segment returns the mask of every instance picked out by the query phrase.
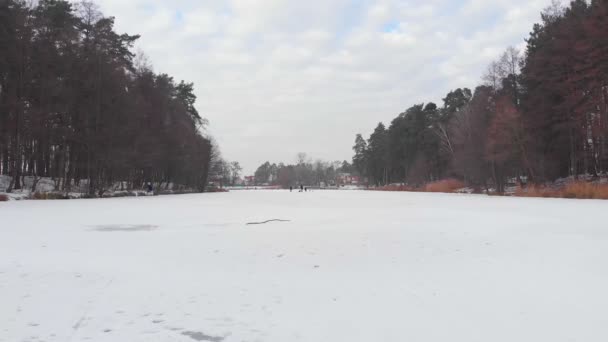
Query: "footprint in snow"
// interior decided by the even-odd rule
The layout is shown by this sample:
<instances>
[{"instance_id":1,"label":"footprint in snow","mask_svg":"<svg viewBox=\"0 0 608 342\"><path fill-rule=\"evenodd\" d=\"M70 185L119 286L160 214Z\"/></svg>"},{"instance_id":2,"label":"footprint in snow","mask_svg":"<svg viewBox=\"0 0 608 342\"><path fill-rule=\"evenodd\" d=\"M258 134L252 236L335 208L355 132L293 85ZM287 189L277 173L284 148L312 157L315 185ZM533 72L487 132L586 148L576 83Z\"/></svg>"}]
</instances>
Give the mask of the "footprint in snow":
<instances>
[{"instance_id":1,"label":"footprint in snow","mask_svg":"<svg viewBox=\"0 0 608 342\"><path fill-rule=\"evenodd\" d=\"M191 338L196 341L221 342L226 338L223 337L207 335L201 332L190 331L186 331L181 333L183 334L181 335L187 336Z\"/></svg>"}]
</instances>

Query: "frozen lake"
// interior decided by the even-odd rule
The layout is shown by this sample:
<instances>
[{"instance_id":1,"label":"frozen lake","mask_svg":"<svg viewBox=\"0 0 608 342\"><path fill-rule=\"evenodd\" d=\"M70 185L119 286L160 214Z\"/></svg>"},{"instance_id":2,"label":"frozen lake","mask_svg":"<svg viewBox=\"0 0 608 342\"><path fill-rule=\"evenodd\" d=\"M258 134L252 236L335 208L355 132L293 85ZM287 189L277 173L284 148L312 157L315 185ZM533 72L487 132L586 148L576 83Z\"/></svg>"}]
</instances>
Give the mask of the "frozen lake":
<instances>
[{"instance_id":1,"label":"frozen lake","mask_svg":"<svg viewBox=\"0 0 608 342\"><path fill-rule=\"evenodd\" d=\"M230 193L98 200L0 202L0 341L107 341L144 342L155 341L268 342L400 341L473 342L608 341L608 202L488 197L484 196L344 191L320 191L305 193L278 191L251 191ZM258 225L246 225L273 219L289 220Z\"/></svg>"}]
</instances>

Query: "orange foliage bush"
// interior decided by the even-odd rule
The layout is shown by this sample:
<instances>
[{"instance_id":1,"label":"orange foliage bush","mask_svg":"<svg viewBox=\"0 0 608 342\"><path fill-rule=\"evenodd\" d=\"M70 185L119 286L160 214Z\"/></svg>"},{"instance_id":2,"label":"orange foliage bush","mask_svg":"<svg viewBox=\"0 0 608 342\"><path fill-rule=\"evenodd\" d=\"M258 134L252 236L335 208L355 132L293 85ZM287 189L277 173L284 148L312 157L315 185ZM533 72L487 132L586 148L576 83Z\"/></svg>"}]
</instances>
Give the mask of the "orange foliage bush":
<instances>
[{"instance_id":1,"label":"orange foliage bush","mask_svg":"<svg viewBox=\"0 0 608 342\"><path fill-rule=\"evenodd\" d=\"M401 185L397 184L389 185L372 189L378 191L395 191L418 192L423 192L446 193L452 193L459 189L465 188L465 184L458 180L454 179L446 179L438 181L430 183L418 188L406 185Z\"/></svg>"},{"instance_id":2,"label":"orange foliage bush","mask_svg":"<svg viewBox=\"0 0 608 342\"><path fill-rule=\"evenodd\" d=\"M447 179L425 184L423 192L446 193L452 193L456 191L465 187L464 183L458 180L454 179Z\"/></svg>"},{"instance_id":3,"label":"orange foliage bush","mask_svg":"<svg viewBox=\"0 0 608 342\"><path fill-rule=\"evenodd\" d=\"M567 185L562 191L563 198L590 199L608 199L608 184L596 184L584 182L575 182Z\"/></svg>"},{"instance_id":4,"label":"orange foliage bush","mask_svg":"<svg viewBox=\"0 0 608 342\"><path fill-rule=\"evenodd\" d=\"M532 185L526 188L518 187L513 195L519 197L554 198L559 198L559 192L556 190L534 185Z\"/></svg>"},{"instance_id":5,"label":"orange foliage bush","mask_svg":"<svg viewBox=\"0 0 608 342\"><path fill-rule=\"evenodd\" d=\"M515 196L524 197L564 198L573 199L608 199L608 184L597 184L580 181L567 184L565 187L558 189L553 189L545 187L532 186L526 189L518 188L515 193Z\"/></svg>"},{"instance_id":6,"label":"orange foliage bush","mask_svg":"<svg viewBox=\"0 0 608 342\"><path fill-rule=\"evenodd\" d=\"M0 202L4 202L9 201L9 199L8 195L0 194Z\"/></svg>"},{"instance_id":7,"label":"orange foliage bush","mask_svg":"<svg viewBox=\"0 0 608 342\"><path fill-rule=\"evenodd\" d=\"M513 195L519 197L552 198L581 199L603 199L608 200L608 184L600 184L581 181L569 183L560 188L545 186L531 185L525 188L518 187ZM452 193L465 187L464 183L455 179L446 179L435 182L429 183L419 188L415 188L407 185L390 185L373 189L379 191L397 191L420 192L445 193Z\"/></svg>"}]
</instances>

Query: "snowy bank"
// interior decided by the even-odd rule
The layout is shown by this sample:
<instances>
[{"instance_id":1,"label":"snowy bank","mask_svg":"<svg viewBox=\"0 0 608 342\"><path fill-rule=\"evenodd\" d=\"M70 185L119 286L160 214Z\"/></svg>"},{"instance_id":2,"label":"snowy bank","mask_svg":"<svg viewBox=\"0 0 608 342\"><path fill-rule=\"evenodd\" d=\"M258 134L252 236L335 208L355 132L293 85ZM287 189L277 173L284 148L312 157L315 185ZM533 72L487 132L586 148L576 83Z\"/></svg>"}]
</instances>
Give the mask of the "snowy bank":
<instances>
[{"instance_id":1,"label":"snowy bank","mask_svg":"<svg viewBox=\"0 0 608 342\"><path fill-rule=\"evenodd\" d=\"M39 200L62 199L79 199L89 197L88 193L88 183L85 179L77 183L72 182L67 192L62 190L58 183L50 178L39 178L27 176L22 177L22 188L20 189L7 192L10 186L12 177L4 175L0 175L0 199L5 198L9 200L18 200L35 199ZM135 197L159 195L164 195L187 194L197 193L199 192L173 183L167 183L155 184L153 193L142 189L129 189L126 182L116 182L100 195L96 194L95 198Z\"/></svg>"}]
</instances>

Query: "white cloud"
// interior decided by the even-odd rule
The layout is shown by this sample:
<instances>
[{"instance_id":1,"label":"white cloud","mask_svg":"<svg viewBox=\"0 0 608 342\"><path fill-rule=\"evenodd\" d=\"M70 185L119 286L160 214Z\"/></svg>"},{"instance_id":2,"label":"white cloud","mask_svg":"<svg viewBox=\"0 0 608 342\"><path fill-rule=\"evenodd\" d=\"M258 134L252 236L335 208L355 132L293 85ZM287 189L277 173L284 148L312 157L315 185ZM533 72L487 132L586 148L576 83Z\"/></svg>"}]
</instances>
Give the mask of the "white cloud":
<instances>
[{"instance_id":1,"label":"white cloud","mask_svg":"<svg viewBox=\"0 0 608 342\"><path fill-rule=\"evenodd\" d=\"M216 1L182 0L97 0L105 13L116 17L118 31L143 35L137 46L146 52L157 70L195 83L199 100L198 110L210 119L212 131L227 158L241 161L249 173L265 160L292 162L297 152L303 151L317 158L332 159L350 159L355 133L369 133L378 121L390 122L399 112L416 103L440 100L451 88L476 86L488 63L509 45L522 46L523 40L550 0L377 0L361 1L339 0L298 1L282 0L238 0Z\"/></svg>"}]
</instances>

